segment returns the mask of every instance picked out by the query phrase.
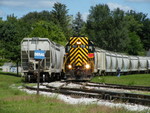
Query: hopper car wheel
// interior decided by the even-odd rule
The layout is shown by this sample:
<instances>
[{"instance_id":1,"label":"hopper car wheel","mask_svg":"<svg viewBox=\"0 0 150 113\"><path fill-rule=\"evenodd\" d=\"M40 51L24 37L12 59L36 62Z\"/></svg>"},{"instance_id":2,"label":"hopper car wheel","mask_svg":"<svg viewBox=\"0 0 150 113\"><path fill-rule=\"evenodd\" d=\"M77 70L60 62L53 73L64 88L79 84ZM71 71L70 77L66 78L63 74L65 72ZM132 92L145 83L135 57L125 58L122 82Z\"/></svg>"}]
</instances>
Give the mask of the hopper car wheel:
<instances>
[{"instance_id":1,"label":"hopper car wheel","mask_svg":"<svg viewBox=\"0 0 150 113\"><path fill-rule=\"evenodd\" d=\"M104 76L106 76L106 72L104 71L102 71L101 75Z\"/></svg>"},{"instance_id":2,"label":"hopper car wheel","mask_svg":"<svg viewBox=\"0 0 150 113\"><path fill-rule=\"evenodd\" d=\"M42 77L43 81L44 83L46 80L46 75L44 73Z\"/></svg>"},{"instance_id":3,"label":"hopper car wheel","mask_svg":"<svg viewBox=\"0 0 150 113\"><path fill-rule=\"evenodd\" d=\"M28 82L31 82L31 75L27 75L27 78Z\"/></svg>"},{"instance_id":4,"label":"hopper car wheel","mask_svg":"<svg viewBox=\"0 0 150 113\"><path fill-rule=\"evenodd\" d=\"M50 76L47 74L45 74L45 82L49 82L50 80Z\"/></svg>"},{"instance_id":5,"label":"hopper car wheel","mask_svg":"<svg viewBox=\"0 0 150 113\"><path fill-rule=\"evenodd\" d=\"M61 76L60 74L61 78L62 79L66 78L65 73L61 72Z\"/></svg>"},{"instance_id":6,"label":"hopper car wheel","mask_svg":"<svg viewBox=\"0 0 150 113\"><path fill-rule=\"evenodd\" d=\"M25 75L25 82L28 82L28 75Z\"/></svg>"},{"instance_id":7,"label":"hopper car wheel","mask_svg":"<svg viewBox=\"0 0 150 113\"><path fill-rule=\"evenodd\" d=\"M55 77L55 73L52 73L51 79L52 81L56 80Z\"/></svg>"},{"instance_id":8,"label":"hopper car wheel","mask_svg":"<svg viewBox=\"0 0 150 113\"><path fill-rule=\"evenodd\" d=\"M58 74L57 75L57 80L61 80L61 73L60 73Z\"/></svg>"},{"instance_id":9,"label":"hopper car wheel","mask_svg":"<svg viewBox=\"0 0 150 113\"><path fill-rule=\"evenodd\" d=\"M52 81L52 74L48 74L50 75L47 77L48 82Z\"/></svg>"}]
</instances>

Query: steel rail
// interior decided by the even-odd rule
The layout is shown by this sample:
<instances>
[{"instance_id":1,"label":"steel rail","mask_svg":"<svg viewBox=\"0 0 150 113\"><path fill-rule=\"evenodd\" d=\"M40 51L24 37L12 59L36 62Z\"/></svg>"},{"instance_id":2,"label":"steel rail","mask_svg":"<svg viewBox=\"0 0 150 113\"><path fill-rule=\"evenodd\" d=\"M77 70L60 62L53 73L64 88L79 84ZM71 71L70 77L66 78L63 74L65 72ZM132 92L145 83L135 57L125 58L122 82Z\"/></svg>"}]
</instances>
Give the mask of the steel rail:
<instances>
[{"instance_id":1,"label":"steel rail","mask_svg":"<svg viewBox=\"0 0 150 113\"><path fill-rule=\"evenodd\" d=\"M68 95L74 95L82 97L95 98L107 100L119 101L138 104L149 106L150 106L150 95L135 94L129 93L112 92L112 91L97 90L93 89L91 90L87 89L71 88L67 88L61 87L61 88L49 86L45 86L49 89L45 89L41 88L38 90L47 92L58 93ZM37 88L26 86L25 87L25 88L33 90L37 90Z\"/></svg>"},{"instance_id":2,"label":"steel rail","mask_svg":"<svg viewBox=\"0 0 150 113\"><path fill-rule=\"evenodd\" d=\"M84 84L86 85L84 86L88 86L99 87L103 87L110 88L123 89L132 90L145 91L150 91L150 87L146 86L132 86L124 85L114 84L100 83L88 82ZM75 82L78 84L82 84L83 83L79 83Z\"/></svg>"}]
</instances>

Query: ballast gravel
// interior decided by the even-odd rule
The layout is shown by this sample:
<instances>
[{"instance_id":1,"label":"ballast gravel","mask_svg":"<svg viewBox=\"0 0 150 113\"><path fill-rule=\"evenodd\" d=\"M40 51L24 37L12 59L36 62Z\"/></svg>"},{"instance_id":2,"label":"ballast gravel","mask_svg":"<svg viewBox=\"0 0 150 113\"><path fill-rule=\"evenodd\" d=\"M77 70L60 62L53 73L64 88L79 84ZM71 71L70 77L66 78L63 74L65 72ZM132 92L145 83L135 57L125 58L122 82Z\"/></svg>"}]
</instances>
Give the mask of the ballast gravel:
<instances>
[{"instance_id":1,"label":"ballast gravel","mask_svg":"<svg viewBox=\"0 0 150 113\"><path fill-rule=\"evenodd\" d=\"M106 100L102 100L93 98L75 98L61 94L44 92L40 91L40 95L42 95L50 97L56 97L61 100L62 100L67 103L72 104L91 104L104 105L110 107L115 107L122 108L122 107L131 111L141 111L145 110L150 112L150 107L145 106L141 105L134 104L124 103L114 103ZM17 87L21 90L26 92L30 94L35 94L38 92L30 90L23 88L20 86L21 87ZM40 86L40 88L43 88L43 86Z\"/></svg>"}]
</instances>

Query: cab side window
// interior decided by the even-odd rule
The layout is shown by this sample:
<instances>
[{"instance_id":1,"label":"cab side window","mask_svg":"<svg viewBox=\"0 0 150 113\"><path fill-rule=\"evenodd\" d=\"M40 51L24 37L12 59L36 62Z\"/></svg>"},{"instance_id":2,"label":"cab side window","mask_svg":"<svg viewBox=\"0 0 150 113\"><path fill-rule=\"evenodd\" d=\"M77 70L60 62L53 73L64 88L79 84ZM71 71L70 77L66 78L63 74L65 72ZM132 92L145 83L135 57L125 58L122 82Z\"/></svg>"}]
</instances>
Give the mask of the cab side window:
<instances>
[{"instance_id":1,"label":"cab side window","mask_svg":"<svg viewBox=\"0 0 150 113\"><path fill-rule=\"evenodd\" d=\"M93 46L89 46L89 50L88 48L89 52L89 53L93 53L94 51L94 47Z\"/></svg>"},{"instance_id":2,"label":"cab side window","mask_svg":"<svg viewBox=\"0 0 150 113\"><path fill-rule=\"evenodd\" d=\"M95 50L93 42L89 41L89 49L88 47L89 53L91 53L95 52Z\"/></svg>"}]
</instances>

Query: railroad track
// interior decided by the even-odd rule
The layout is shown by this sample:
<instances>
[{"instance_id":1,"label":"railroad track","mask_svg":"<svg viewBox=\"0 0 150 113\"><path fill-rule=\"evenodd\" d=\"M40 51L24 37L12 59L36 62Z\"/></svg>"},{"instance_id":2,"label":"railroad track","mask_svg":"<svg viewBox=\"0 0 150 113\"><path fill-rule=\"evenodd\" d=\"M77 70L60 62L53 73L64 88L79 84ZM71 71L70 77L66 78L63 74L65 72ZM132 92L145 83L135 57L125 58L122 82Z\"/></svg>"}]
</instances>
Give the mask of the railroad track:
<instances>
[{"instance_id":1,"label":"railroad track","mask_svg":"<svg viewBox=\"0 0 150 113\"><path fill-rule=\"evenodd\" d=\"M76 88L59 87L55 87L46 85L45 84L46 88L40 88L39 91L50 92L54 93L58 93L66 95L81 97L94 98L103 99L105 100L118 101L132 103L143 105L150 106L150 95L137 94L129 93L123 93L110 91L100 90L92 89ZM25 88L32 90L37 90L37 88L28 86L25 86Z\"/></svg>"},{"instance_id":2,"label":"railroad track","mask_svg":"<svg viewBox=\"0 0 150 113\"><path fill-rule=\"evenodd\" d=\"M90 82L85 83L83 82L84 83L80 82L77 83L76 81L76 84L80 84L85 86L96 87L102 87L109 88L122 89L132 90L145 91L150 91L150 87L146 86L130 86L126 85L112 84L100 83Z\"/></svg>"}]
</instances>

